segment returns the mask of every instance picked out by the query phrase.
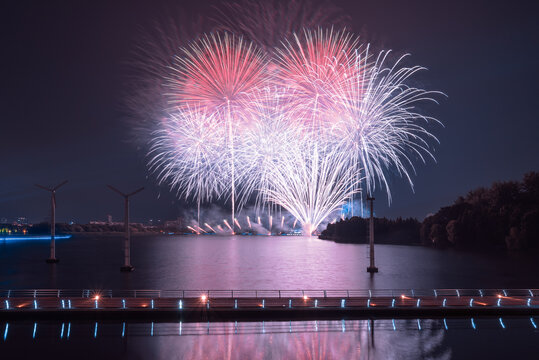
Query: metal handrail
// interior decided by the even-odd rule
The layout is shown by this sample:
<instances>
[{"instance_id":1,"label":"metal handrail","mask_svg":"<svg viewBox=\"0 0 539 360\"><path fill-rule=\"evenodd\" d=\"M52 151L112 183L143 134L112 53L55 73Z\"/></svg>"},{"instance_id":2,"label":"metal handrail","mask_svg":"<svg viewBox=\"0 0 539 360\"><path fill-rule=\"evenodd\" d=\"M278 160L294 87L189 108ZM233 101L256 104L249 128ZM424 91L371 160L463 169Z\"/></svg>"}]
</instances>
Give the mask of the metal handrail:
<instances>
[{"instance_id":1,"label":"metal handrail","mask_svg":"<svg viewBox=\"0 0 539 360\"><path fill-rule=\"evenodd\" d=\"M532 297L539 296L539 289L366 289L344 290L254 290L166 290L138 289L134 290L86 289L9 289L0 291L0 298L8 298L29 297L33 298L48 297L90 298L98 295L102 297L169 298L194 298L205 295L209 298L290 298L298 297L323 298L378 297L395 297L399 296L414 297L431 296L438 297L442 296L447 297L475 296L479 297L488 296L523 296Z\"/></svg>"}]
</instances>

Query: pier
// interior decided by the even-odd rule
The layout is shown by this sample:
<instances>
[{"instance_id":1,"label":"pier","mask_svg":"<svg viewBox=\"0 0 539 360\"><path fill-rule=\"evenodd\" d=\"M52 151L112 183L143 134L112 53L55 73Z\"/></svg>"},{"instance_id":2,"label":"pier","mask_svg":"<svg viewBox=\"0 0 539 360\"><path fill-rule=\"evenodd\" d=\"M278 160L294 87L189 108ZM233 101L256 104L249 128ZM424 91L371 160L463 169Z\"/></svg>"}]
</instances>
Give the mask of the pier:
<instances>
[{"instance_id":1,"label":"pier","mask_svg":"<svg viewBox=\"0 0 539 360\"><path fill-rule=\"evenodd\" d=\"M386 290L97 290L79 290L39 289L33 290L0 290L0 319L73 319L142 320L153 319L157 321L179 320L188 321L271 320L291 320L385 318L469 316L515 316L539 314L539 289L474 289Z\"/></svg>"}]
</instances>

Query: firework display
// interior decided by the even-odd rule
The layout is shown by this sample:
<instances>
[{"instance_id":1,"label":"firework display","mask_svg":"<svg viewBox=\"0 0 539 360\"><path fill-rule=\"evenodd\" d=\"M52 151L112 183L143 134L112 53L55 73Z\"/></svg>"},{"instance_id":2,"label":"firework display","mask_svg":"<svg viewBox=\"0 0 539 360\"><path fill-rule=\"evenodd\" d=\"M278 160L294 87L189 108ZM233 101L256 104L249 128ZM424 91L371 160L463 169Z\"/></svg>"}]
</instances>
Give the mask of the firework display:
<instances>
[{"instance_id":1,"label":"firework display","mask_svg":"<svg viewBox=\"0 0 539 360\"><path fill-rule=\"evenodd\" d=\"M247 203L254 203L257 209L267 209L270 234L273 226L272 215L276 210L288 212L295 228L297 222L305 234L312 234L324 222L334 218L341 207L360 193L371 193L378 187L386 190L389 202L392 198L387 175L395 172L413 185L410 172L414 171L413 163L432 156L429 144L437 139L426 129L426 124L439 121L421 113L417 105L434 100L441 93L414 87L411 81L416 73L425 69L419 66L405 67L406 55L393 61L389 50L373 55L367 44L360 44L358 37L348 31L329 28L305 28L282 39L280 45L273 47L267 41L259 48L260 39L249 40L245 26L234 35L231 21L224 31L205 34L177 51L163 78L167 88L162 95L165 115L150 135L149 166L160 182L169 184L180 197L196 201L199 211L197 224L191 227L197 234L214 228L200 220L200 204L216 201L230 203L232 216L215 227L233 232L242 228L236 215ZM280 224L282 228L286 218L277 213ZM246 227L252 226L249 216L241 216L247 219Z\"/></svg>"}]
</instances>

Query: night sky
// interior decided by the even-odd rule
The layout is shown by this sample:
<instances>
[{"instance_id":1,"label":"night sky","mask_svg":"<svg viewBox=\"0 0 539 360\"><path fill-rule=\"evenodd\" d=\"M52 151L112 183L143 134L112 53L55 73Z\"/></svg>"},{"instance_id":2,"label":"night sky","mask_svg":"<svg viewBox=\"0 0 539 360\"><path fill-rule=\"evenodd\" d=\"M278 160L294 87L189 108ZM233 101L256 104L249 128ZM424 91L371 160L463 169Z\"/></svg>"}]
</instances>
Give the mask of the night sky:
<instances>
[{"instance_id":1,"label":"night sky","mask_svg":"<svg viewBox=\"0 0 539 360\"><path fill-rule=\"evenodd\" d=\"M128 192L145 185L146 190L133 198L132 220L173 219L186 207L165 187L158 187L146 170L144 154L134 142L123 104L126 82L126 66L142 30L150 26L153 19L178 12L187 19L210 13L213 2L201 1L190 2L123 0L119 1L12 1L1 4L1 65L0 196L0 218L28 217L31 222L43 221L49 212L49 194L35 187L34 183L53 185L68 178L69 182L57 195L57 218L61 221L87 222L91 220L104 220L108 213L118 220L123 214L122 199L104 186L110 184ZM526 172L539 169L539 124L536 105L539 92L539 28L537 20L538 6L536 2L466 1L343 1L333 2L351 17L354 31L363 35L379 47L412 54L411 62L429 68L420 78L423 87L445 92L449 97L429 111L446 125L431 129L442 143L434 149L437 163L417 164L414 193L402 178L392 177L393 204L389 208L382 192L377 194L377 216L413 216L422 218L479 186L489 186L493 181L517 180Z\"/></svg>"}]
</instances>

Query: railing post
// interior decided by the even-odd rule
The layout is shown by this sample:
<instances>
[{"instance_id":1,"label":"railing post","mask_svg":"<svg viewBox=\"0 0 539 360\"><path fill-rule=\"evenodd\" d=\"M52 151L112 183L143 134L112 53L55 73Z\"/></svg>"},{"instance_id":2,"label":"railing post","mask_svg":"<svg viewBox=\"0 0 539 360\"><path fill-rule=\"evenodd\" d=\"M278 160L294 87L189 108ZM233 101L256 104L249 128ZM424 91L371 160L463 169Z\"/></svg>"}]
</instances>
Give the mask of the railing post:
<instances>
[{"instance_id":1,"label":"railing post","mask_svg":"<svg viewBox=\"0 0 539 360\"><path fill-rule=\"evenodd\" d=\"M279 296L280 299L281 297L281 290L278 290Z\"/></svg>"},{"instance_id":2,"label":"railing post","mask_svg":"<svg viewBox=\"0 0 539 360\"><path fill-rule=\"evenodd\" d=\"M324 290L324 298L327 298L327 292L328 291Z\"/></svg>"},{"instance_id":3,"label":"railing post","mask_svg":"<svg viewBox=\"0 0 539 360\"><path fill-rule=\"evenodd\" d=\"M255 298L258 298L257 291L256 289L255 292Z\"/></svg>"},{"instance_id":4,"label":"railing post","mask_svg":"<svg viewBox=\"0 0 539 360\"><path fill-rule=\"evenodd\" d=\"M349 290L347 290L347 298L351 297L349 295Z\"/></svg>"}]
</instances>

